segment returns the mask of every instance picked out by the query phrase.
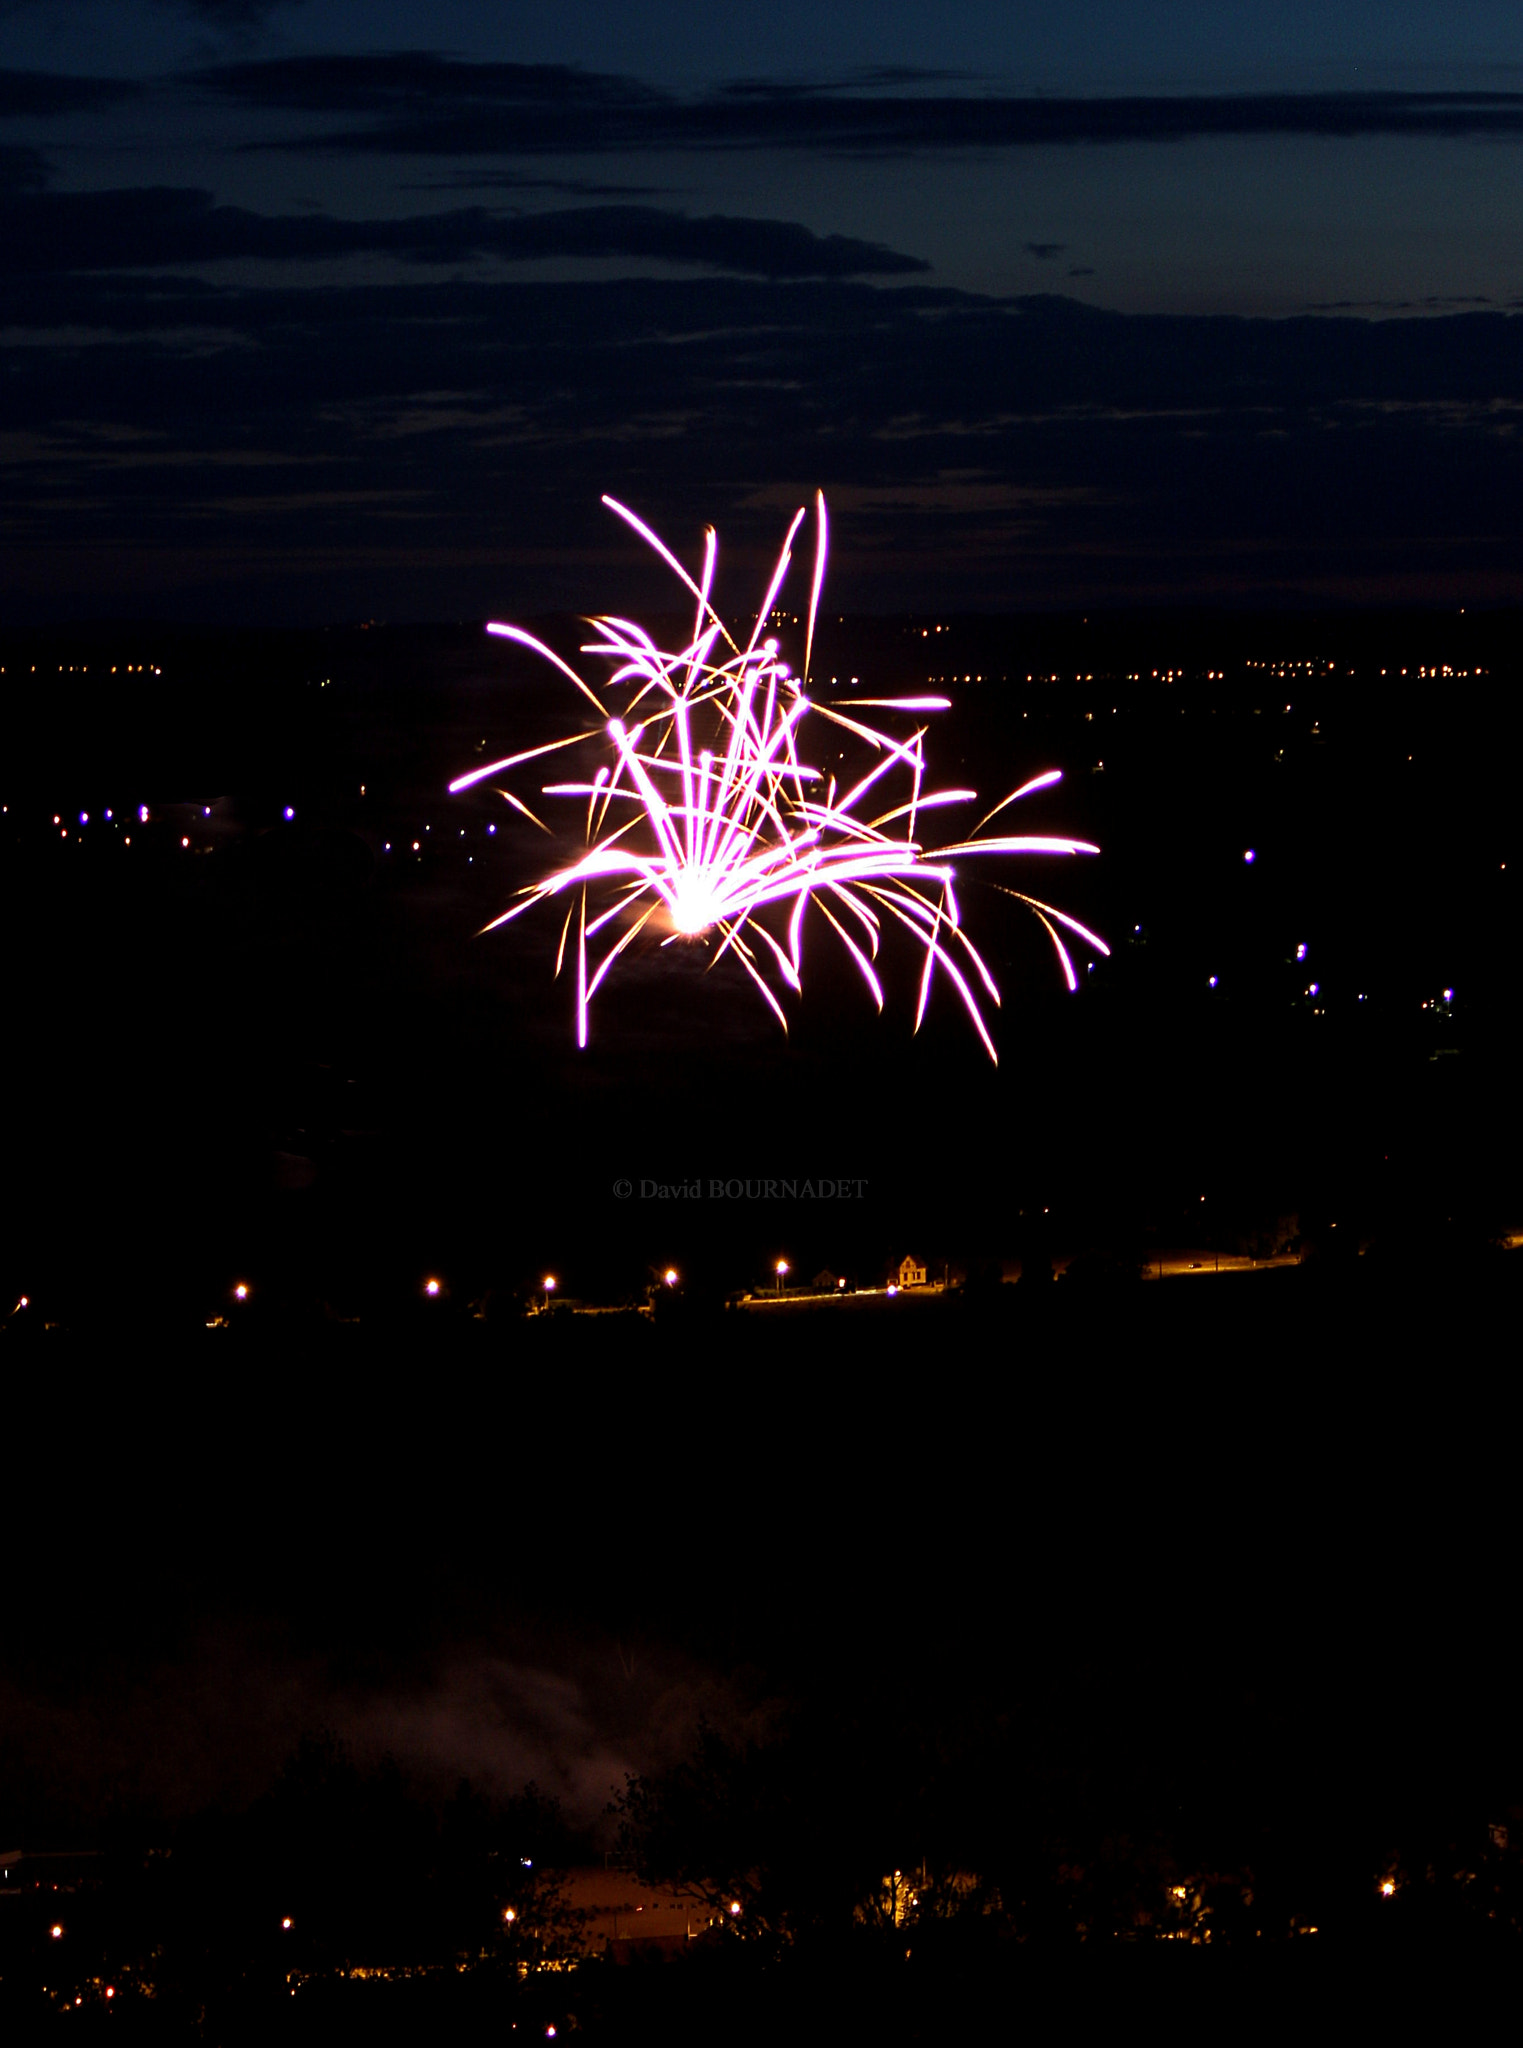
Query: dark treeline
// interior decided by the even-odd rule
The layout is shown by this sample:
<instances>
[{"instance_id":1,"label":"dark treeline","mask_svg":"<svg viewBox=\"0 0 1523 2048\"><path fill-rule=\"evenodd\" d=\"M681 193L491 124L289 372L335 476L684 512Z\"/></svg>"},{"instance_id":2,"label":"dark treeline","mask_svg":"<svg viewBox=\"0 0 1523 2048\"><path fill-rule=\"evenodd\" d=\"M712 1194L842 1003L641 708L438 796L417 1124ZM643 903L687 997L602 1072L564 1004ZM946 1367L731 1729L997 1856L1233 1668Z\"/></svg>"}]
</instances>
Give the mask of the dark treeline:
<instances>
[{"instance_id":1,"label":"dark treeline","mask_svg":"<svg viewBox=\"0 0 1523 2048\"><path fill-rule=\"evenodd\" d=\"M1456 1784L1438 1801L1407 1786L1373 1799L1334 1769L1313 1769L1273 1701L1188 1690L1116 1739L1089 1672L1003 1701L972 1691L931 1711L905 1694L778 1706L765 1733L741 1742L705 1728L682 1761L628 1784L616 1810L620 1864L717 1910L720 1923L676 1958L629 1961L596 1951L561 1879L591 1848L536 1789L493 1804L467 1786L431 1801L389 1759L362 1769L333 1737L309 1737L246 1812L197 1814L152 1838L118 1825L96 1855L18 1865L0 1908L0 2011L11 2039L115 2037L188 2044L353 2038L399 2041L583 2033L590 2039L759 2038L781 2022L811 2038L848 2040L863 2023L892 2039L972 2039L989 2015L1034 2020L1056 1996L1184 2021L1213 2000L1293 2008L1334 1984L1488 1983L1515 1966L1523 1931L1522 1807L1493 1809Z\"/></svg>"}]
</instances>

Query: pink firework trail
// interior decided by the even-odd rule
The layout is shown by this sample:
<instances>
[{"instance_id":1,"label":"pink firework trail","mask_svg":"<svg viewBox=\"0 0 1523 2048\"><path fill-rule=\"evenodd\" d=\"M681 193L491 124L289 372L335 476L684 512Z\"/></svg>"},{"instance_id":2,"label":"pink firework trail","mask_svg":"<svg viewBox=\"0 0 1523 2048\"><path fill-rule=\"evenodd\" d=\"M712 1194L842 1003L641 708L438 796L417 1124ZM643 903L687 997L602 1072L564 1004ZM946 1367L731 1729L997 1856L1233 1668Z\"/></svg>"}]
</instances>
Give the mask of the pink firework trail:
<instances>
[{"instance_id":1,"label":"pink firework trail","mask_svg":"<svg viewBox=\"0 0 1523 2048\"><path fill-rule=\"evenodd\" d=\"M710 527L697 581L643 520L609 496L602 500L661 556L697 602L693 637L680 651L663 650L635 623L612 616L590 620L597 637L579 651L614 664L598 690L548 647L518 627L493 622L487 632L531 648L560 671L597 714L598 723L471 771L449 785L455 793L591 740L606 743L607 757L589 779L542 784L540 796L574 801L585 810L585 847L580 857L525 888L488 931L555 899L566 899L555 973L574 949L578 1044L586 1045L592 999L620 956L650 927L667 943L706 939L715 963L733 953L786 1031L787 1019L766 973L801 994L805 920L816 911L850 956L880 1011L885 999L876 964L886 928L905 929L921 951L916 1030L938 971L954 986L991 1060L998 1059L982 1005L1001 1001L995 979L963 927L952 862L971 857L1094 854L1096 847L1067 837L983 832L1010 805L1061 780L1059 770L1038 775L993 805L968 836L931 846L924 822L943 809L977 804L976 790L927 788L922 715L950 708L946 697L916 696L819 701L810 694L810 660L827 555L827 506L819 493L803 674L796 676L763 631L789 570L804 508L793 518L748 642L735 640L711 603L718 539ZM848 788L805 759L804 731L810 719L838 728L864 748L864 771ZM1066 911L999 883L1037 917L1050 937L1070 991L1078 984L1064 931L1105 955L1107 945ZM863 719L864 710L910 720L902 736ZM502 787L508 804L542 829L551 830L520 797ZM604 700L627 692L618 713Z\"/></svg>"}]
</instances>

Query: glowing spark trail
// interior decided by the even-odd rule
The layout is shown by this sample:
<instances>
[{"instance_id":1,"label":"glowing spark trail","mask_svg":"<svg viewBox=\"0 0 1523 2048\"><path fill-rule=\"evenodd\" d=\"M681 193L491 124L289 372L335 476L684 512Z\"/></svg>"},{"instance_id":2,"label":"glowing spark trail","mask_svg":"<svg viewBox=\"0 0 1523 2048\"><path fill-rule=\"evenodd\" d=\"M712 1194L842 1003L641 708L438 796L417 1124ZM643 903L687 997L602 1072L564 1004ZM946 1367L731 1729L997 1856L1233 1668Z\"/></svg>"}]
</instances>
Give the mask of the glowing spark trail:
<instances>
[{"instance_id":1,"label":"glowing spark trail","mask_svg":"<svg viewBox=\"0 0 1523 2048\"><path fill-rule=\"evenodd\" d=\"M554 970L559 975L574 928L578 1044L586 1045L591 1001L616 961L652 923L664 942L705 940L716 962L732 952L786 1030L786 1017L765 970L801 994L805 918L816 910L849 955L881 1012L885 994L875 965L886 926L906 930L921 951L917 1031L938 970L952 983L992 1061L997 1058L981 1003L1001 1001L993 975L965 931L954 885L954 860L1002 855L1095 853L1089 843L1045 834L981 836L984 827L1016 801L1061 779L1058 770L1037 775L997 803L965 837L931 847L922 830L927 813L977 802L975 790L927 788L923 722L899 736L858 716L862 711L917 716L950 708L946 697L908 696L823 701L811 695L809 669L826 560L826 507L819 493L803 676L795 676L764 629L790 567L792 544L807 514L800 508L788 531L749 640L733 638L711 601L718 542L710 527L698 581L638 516L609 496L602 501L660 555L696 601L693 637L680 651L661 650L638 624L612 616L589 620L596 636L579 650L614 664L599 692L558 655L519 627L494 623L486 631L529 648L557 668L597 713L598 723L475 769L449 785L456 793L583 743L603 742L607 756L592 775L542 783L540 797L575 800L586 811L582 855L525 888L489 931L557 897L569 897ZM868 763L848 789L805 759L803 732L810 719L839 728L868 751ZM1108 946L1066 912L1007 887L1044 925L1070 990L1078 984L1059 926L1104 955ZM520 797L500 787L508 804L541 829L551 830ZM626 692L617 712L607 701Z\"/></svg>"}]
</instances>

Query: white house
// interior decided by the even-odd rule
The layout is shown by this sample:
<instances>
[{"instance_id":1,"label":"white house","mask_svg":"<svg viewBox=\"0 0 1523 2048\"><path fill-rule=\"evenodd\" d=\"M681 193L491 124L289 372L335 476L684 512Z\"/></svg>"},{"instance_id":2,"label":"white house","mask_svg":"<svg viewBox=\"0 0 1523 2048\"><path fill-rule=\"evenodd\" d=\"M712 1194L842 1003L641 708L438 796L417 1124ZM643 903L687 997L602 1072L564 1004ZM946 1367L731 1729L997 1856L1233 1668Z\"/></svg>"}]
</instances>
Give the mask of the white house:
<instances>
[{"instance_id":1,"label":"white house","mask_svg":"<svg viewBox=\"0 0 1523 2048\"><path fill-rule=\"evenodd\" d=\"M926 1267L911 1256L906 1256L899 1265L897 1277L898 1285L903 1288L926 1285L927 1276Z\"/></svg>"}]
</instances>

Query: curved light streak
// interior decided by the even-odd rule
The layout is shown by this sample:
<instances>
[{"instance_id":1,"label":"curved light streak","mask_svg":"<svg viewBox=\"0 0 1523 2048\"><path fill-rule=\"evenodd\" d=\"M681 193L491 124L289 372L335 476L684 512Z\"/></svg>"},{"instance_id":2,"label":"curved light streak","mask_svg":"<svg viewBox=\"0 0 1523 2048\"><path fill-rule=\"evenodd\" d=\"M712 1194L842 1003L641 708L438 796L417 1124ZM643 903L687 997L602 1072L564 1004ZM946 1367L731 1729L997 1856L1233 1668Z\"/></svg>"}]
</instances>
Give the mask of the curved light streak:
<instances>
[{"instance_id":1,"label":"curved light streak","mask_svg":"<svg viewBox=\"0 0 1523 2048\"><path fill-rule=\"evenodd\" d=\"M804 924L813 908L841 943L881 1012L886 999L876 963L885 924L907 931L922 951L914 1028L920 1028L938 970L952 984L991 1060L998 1060L982 1004L1001 1002L997 983L963 926L952 859L1095 853L1090 843L1050 833L982 836L984 826L1018 800L1061 780L1060 770L1045 771L1002 798L967 837L929 846L919 828L926 812L977 801L976 790L925 788L924 724L899 737L859 718L863 710L921 715L950 708L945 697L847 698L842 706L810 695L808 681L828 547L824 493L816 496L816 538L802 677L793 673L764 629L789 568L804 509L792 519L747 643L734 638L711 601L718 541L709 527L701 576L696 580L644 520L610 496L602 501L661 556L696 601L693 637L681 650L662 650L637 623L608 615L589 620L597 636L580 650L615 664L600 694L563 658L523 629L494 622L486 629L550 661L598 713L598 723L475 769L449 784L454 794L580 743L602 742L606 753L592 777L542 783L537 794L585 806L584 848L578 857L521 890L517 901L483 929L490 931L556 898L568 897L554 968L560 975L574 926L577 1039L586 1046L591 1002L615 962L654 921L663 943L704 942L715 964L731 951L786 1031L787 1019L765 971L801 995ZM836 776L804 759L802 735L810 717L840 729L880 756L841 794ZM1060 926L1103 955L1110 950L1099 936L1048 903L1002 884L1045 928L1070 991L1079 984ZM908 794L868 817L858 807L895 773L908 778ZM549 829L519 796L499 788L507 802L543 831ZM589 961L589 942L618 925L600 959ZM630 691L620 714L604 702L616 688ZM772 912L787 913L780 937L765 919Z\"/></svg>"}]
</instances>

